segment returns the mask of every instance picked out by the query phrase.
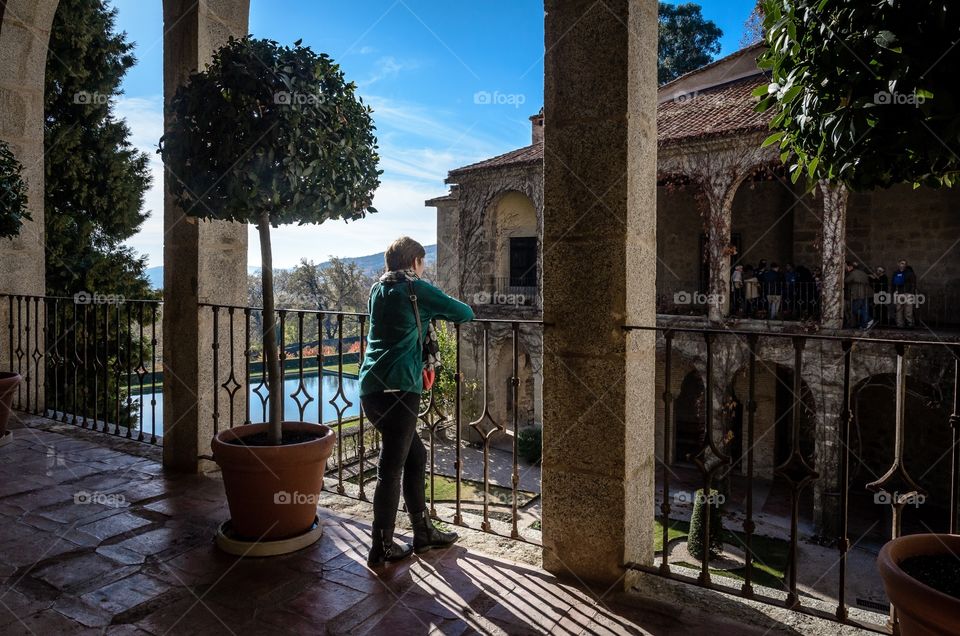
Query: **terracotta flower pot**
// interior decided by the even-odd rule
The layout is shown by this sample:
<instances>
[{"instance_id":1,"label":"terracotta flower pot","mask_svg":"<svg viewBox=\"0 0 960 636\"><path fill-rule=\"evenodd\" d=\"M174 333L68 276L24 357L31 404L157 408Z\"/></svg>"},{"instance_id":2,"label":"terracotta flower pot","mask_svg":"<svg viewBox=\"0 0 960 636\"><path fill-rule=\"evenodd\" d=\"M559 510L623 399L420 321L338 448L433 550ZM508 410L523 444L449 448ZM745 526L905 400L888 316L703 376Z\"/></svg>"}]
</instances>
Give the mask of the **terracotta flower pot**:
<instances>
[{"instance_id":1,"label":"terracotta flower pot","mask_svg":"<svg viewBox=\"0 0 960 636\"><path fill-rule=\"evenodd\" d=\"M941 636L960 635L960 599L940 592L907 574L900 566L901 562L910 557L926 555L950 555L960 559L960 535L940 534L915 534L897 538L886 543L879 553L877 564L888 597L897 609L902 636Z\"/></svg>"},{"instance_id":2,"label":"terracotta flower pot","mask_svg":"<svg viewBox=\"0 0 960 636\"><path fill-rule=\"evenodd\" d=\"M0 439L6 436L8 419L12 408L12 402L22 378L18 373L12 372L0 372Z\"/></svg>"},{"instance_id":3,"label":"terracotta flower pot","mask_svg":"<svg viewBox=\"0 0 960 636\"><path fill-rule=\"evenodd\" d=\"M335 438L333 430L326 426L301 422L283 422L284 431L316 434L316 439L300 443L277 446L249 446L227 442L267 431L269 424L251 424L222 431L212 440L213 457L221 469L230 512L232 529L237 537L249 540L277 540L296 536L308 530L314 521L327 460L331 454Z\"/></svg>"}]
</instances>

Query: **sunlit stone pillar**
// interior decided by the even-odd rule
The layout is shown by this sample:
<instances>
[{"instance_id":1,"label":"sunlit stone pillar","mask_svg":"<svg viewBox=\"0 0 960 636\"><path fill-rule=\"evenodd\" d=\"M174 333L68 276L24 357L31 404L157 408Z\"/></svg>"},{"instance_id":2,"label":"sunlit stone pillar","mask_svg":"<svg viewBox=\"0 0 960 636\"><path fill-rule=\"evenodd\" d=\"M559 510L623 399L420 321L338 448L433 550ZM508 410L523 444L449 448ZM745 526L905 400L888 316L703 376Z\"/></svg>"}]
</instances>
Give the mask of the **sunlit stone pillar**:
<instances>
[{"instance_id":1,"label":"sunlit stone pillar","mask_svg":"<svg viewBox=\"0 0 960 636\"><path fill-rule=\"evenodd\" d=\"M705 219L707 240L707 256L709 268L708 295L708 316L711 322L721 322L729 314L730 290L732 211L734 198L743 176L718 165L715 170L703 175L705 195L708 203L707 218Z\"/></svg>"},{"instance_id":2,"label":"sunlit stone pillar","mask_svg":"<svg viewBox=\"0 0 960 636\"><path fill-rule=\"evenodd\" d=\"M837 329L842 328L844 312L844 282L846 254L846 221L849 192L845 186L822 181L819 185L823 198L822 239L822 279L821 314L823 327Z\"/></svg>"},{"instance_id":3,"label":"sunlit stone pillar","mask_svg":"<svg viewBox=\"0 0 960 636\"><path fill-rule=\"evenodd\" d=\"M8 0L0 5L0 138L6 142L24 168L24 177L27 186L28 210L33 220L25 222L18 237L0 240L0 294L43 296L45 292L44 179L44 78L50 30L57 5L56 0ZM42 318L42 304L31 302L29 345L19 347L24 353L19 358L15 352L13 368L25 376L29 375L30 410L35 411L44 403L43 388L43 363L32 356L36 352L43 353L46 348L41 331L34 328L35 309L39 306ZM23 331L10 333L9 298L0 298L0 371L10 368L10 336L14 338L14 349L23 344L28 334ZM27 407L25 382L21 389L19 404L23 409ZM14 323L16 324L16 302L14 308Z\"/></svg>"},{"instance_id":4,"label":"sunlit stone pillar","mask_svg":"<svg viewBox=\"0 0 960 636\"><path fill-rule=\"evenodd\" d=\"M164 466L178 470L195 471L203 467L197 456L210 453L210 442L213 432L213 397L215 389L213 377L213 313L200 303L246 305L247 228L243 224L202 221L187 216L173 202L166 187L164 210L164 285L163 340L164 384L163 434ZM191 71L204 67L216 49L226 43L229 36L241 37L247 33L249 1L245 0L210 0L198 3L192 0L164 0L164 99L167 104ZM229 347L225 318L221 315L220 351L225 352ZM242 329L235 332L234 348L243 354ZM219 421L221 426L229 426L227 410L223 409ZM221 365L220 383L230 370ZM166 186L177 176L165 172ZM243 408L234 416L242 418ZM167 114L165 125L172 125Z\"/></svg>"},{"instance_id":5,"label":"sunlit stone pillar","mask_svg":"<svg viewBox=\"0 0 960 636\"><path fill-rule=\"evenodd\" d=\"M555 573L608 584L624 583L624 562L651 563L653 553L654 475L654 339L650 332L624 332L623 325L655 325L656 219L656 99L657 3L653 0L546 0L545 116L544 239L544 448L542 477L544 566Z\"/></svg>"}]
</instances>

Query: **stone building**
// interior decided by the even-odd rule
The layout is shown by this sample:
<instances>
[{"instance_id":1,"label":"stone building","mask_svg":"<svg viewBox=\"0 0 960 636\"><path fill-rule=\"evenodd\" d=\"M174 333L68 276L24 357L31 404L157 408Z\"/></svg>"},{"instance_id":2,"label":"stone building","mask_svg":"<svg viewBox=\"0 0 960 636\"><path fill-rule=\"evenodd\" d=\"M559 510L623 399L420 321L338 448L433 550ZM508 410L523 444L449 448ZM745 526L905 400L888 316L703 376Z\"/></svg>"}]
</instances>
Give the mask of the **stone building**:
<instances>
[{"instance_id":1,"label":"stone building","mask_svg":"<svg viewBox=\"0 0 960 636\"><path fill-rule=\"evenodd\" d=\"M913 266L924 303L917 308L917 331L890 333L896 337L930 337L959 322L960 237L959 193L903 185L883 191L853 193L823 182L810 189L788 178L775 147L761 148L768 131L769 115L756 112L754 90L768 82L756 64L760 44L739 51L661 87L658 93L657 267L656 278L657 327L702 327L723 324L737 331L852 334L844 328L844 262L849 259L872 273L878 265L892 273L901 257ZM688 462L704 446L708 385L714 417L711 435L718 445L724 437L734 474L746 472L746 448L752 446L755 478L772 481L793 452L792 426L799 426L799 453L819 477L801 514L819 534L834 536L836 499L839 486L838 425L843 403L841 341L807 341L798 353L789 337L758 339L756 357L754 438L749 445L746 419L749 337L732 335L715 340L709 383L706 345L700 333L676 333L672 339L672 363L666 387L663 332L659 333L657 352L657 455L669 465ZM544 111L532 117L531 145L448 172L449 194L426 202L437 209L438 284L473 305L479 317L526 319L542 317L543 226ZM863 485L880 477L892 461L896 356L892 346L859 345L850 378L852 388L851 498L867 498ZM933 466L937 450L949 446L948 419L952 354L946 349L904 354L907 388L905 420L912 429L905 460L915 466ZM737 264L756 264L761 260L801 266L816 276L807 289L794 291L787 312L774 321L764 311L745 317L730 292L731 269ZM464 370L488 392L484 396L493 420L509 423L508 399L513 361L510 330L473 328L465 334ZM542 336L522 333L519 345L520 427L541 421ZM920 486L943 501L946 465L921 477ZM892 319L893 307L874 306L875 316ZM664 408L670 402L669 436L664 436ZM603 192L595 192L596 207L605 205ZM570 306L571 317L590 308ZM604 214L599 222L616 222Z\"/></svg>"}]
</instances>

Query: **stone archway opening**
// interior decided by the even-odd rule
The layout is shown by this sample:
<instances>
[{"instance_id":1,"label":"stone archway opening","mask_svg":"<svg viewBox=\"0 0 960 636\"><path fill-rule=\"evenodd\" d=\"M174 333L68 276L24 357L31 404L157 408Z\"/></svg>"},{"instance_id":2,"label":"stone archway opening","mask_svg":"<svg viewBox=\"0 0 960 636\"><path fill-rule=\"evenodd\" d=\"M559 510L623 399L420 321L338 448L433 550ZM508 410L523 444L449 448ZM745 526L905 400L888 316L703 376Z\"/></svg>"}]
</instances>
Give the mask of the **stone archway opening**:
<instances>
[{"instance_id":1,"label":"stone archway opening","mask_svg":"<svg viewBox=\"0 0 960 636\"><path fill-rule=\"evenodd\" d=\"M488 235L492 237L494 254L494 289L496 293L514 296L519 300L507 304L530 304L535 300L539 277L539 231L536 208L533 202L526 194L516 191L509 191L499 196L491 206L491 231Z\"/></svg>"},{"instance_id":2,"label":"stone archway opening","mask_svg":"<svg viewBox=\"0 0 960 636\"><path fill-rule=\"evenodd\" d=\"M703 299L709 288L709 268L704 239L704 220L708 206L705 194L700 182L680 173L659 175L657 186L657 243L656 300L658 313L681 314L704 314L706 309Z\"/></svg>"},{"instance_id":3,"label":"stone archway opening","mask_svg":"<svg viewBox=\"0 0 960 636\"><path fill-rule=\"evenodd\" d=\"M673 461L680 463L690 463L692 458L698 454L706 442L706 401L704 380L698 371L692 370L685 375L680 385L680 389L675 404L674 438L673 445L674 450Z\"/></svg>"}]
</instances>

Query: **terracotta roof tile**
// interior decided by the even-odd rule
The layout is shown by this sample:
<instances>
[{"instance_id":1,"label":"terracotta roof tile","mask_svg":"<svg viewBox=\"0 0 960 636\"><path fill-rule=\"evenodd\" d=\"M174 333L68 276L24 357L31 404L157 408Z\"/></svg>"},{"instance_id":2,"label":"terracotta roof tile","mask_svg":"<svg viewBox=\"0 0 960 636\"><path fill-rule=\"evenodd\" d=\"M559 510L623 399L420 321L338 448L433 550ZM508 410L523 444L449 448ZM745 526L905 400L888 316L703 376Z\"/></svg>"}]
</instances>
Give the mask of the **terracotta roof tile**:
<instances>
[{"instance_id":1,"label":"terracotta roof tile","mask_svg":"<svg viewBox=\"0 0 960 636\"><path fill-rule=\"evenodd\" d=\"M455 169L449 172L449 176L454 176L463 173L488 168L492 168L529 163L534 163L542 161L543 155L543 143L539 143L517 149L479 162Z\"/></svg>"},{"instance_id":2,"label":"terracotta roof tile","mask_svg":"<svg viewBox=\"0 0 960 636\"><path fill-rule=\"evenodd\" d=\"M754 89L768 82L764 75L756 75L683 96L659 104L657 113L658 123L658 141L660 145L683 140L730 135L767 128L770 120L770 113L757 113L754 109L758 100L751 95Z\"/></svg>"}]
</instances>

